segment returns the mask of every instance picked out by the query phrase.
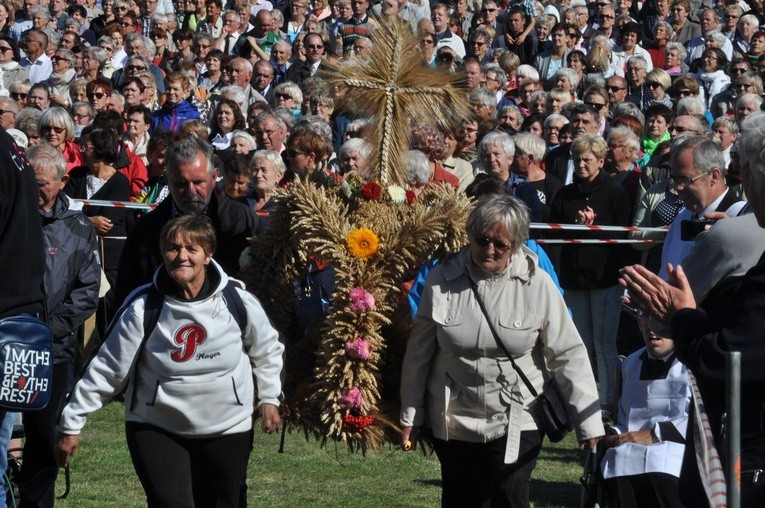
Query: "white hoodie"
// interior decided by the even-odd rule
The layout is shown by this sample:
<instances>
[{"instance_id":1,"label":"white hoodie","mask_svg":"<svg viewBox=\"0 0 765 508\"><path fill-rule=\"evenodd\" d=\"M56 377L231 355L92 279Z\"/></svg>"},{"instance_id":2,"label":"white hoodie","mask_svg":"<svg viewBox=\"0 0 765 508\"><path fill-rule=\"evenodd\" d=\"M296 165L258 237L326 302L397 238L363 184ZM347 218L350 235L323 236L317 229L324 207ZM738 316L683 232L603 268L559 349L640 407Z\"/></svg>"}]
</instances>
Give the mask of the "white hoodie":
<instances>
[{"instance_id":1,"label":"white hoodie","mask_svg":"<svg viewBox=\"0 0 765 508\"><path fill-rule=\"evenodd\" d=\"M209 270L217 270L220 280L214 292L204 299L188 302L166 295L158 322L142 349L138 352L143 336L143 320L146 295L128 297L128 305L75 389L61 416L57 431L75 436L84 427L87 415L107 403L126 386L125 420L147 423L184 437L207 437L244 432L252 427L252 414L255 408L253 374L257 381L258 405L265 403L279 405L284 346L257 299L245 290L243 282L235 281L246 310L247 322L243 339L239 325L229 311L222 292L230 279L213 259ZM137 375L133 375L134 359L138 353ZM133 405L133 382L137 382L136 400ZM155 274L153 285L157 284L160 267Z\"/></svg>"}]
</instances>

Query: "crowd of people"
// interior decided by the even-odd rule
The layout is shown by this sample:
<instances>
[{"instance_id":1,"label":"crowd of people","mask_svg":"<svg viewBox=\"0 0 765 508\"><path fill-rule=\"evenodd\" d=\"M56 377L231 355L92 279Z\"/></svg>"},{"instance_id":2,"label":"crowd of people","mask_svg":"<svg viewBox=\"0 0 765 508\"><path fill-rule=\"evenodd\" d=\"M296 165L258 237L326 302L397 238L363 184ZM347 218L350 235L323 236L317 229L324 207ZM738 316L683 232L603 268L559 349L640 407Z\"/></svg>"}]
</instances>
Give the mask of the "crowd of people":
<instances>
[{"instance_id":1,"label":"crowd of people","mask_svg":"<svg viewBox=\"0 0 765 508\"><path fill-rule=\"evenodd\" d=\"M423 64L445 74L462 73L470 114L455 125L412 125L407 184L415 196L428 185L446 184L481 200L468 225L470 247L434 270L424 285L402 379L402 442L416 442L420 424L431 427L443 469L445 506L475 501L464 497L466 454L483 453L499 464L496 470L472 470L470 478L491 479L486 489L495 506L528 504L528 483L542 439L532 397L500 360L505 352L494 342L503 338L540 388L549 369L571 404L579 439L590 446L616 420L614 431L629 437L608 443L634 446L633 454L611 453L604 463L607 478L658 473L651 463L625 468L617 462L663 440L662 455L682 453L686 423L645 432L661 420L687 419L690 408L685 368L675 367L676 358L720 381L720 369L695 360L686 343L671 344L675 328L683 338L698 331L677 323L683 313L643 304L658 320L634 322L638 342L626 340L630 322L620 303L619 275L631 291L671 291L659 282L687 283L694 295L688 306L721 301L738 291L735 282L760 261L765 235L754 224L759 177L742 186L742 176L762 162L753 141L740 150L738 141L748 128L759 134L765 75L765 4L760 0L645 0L485 0L481 1L369 0L4 0L0 2L0 125L12 138L2 137L3 156L21 168L24 150L37 180L46 252L62 253L44 269L47 310L57 345L55 383L61 387L48 410L24 421L27 434L21 498L32 505L51 505L57 465L73 455L85 413L95 410L126 382L137 388L132 394L175 408L173 394L155 393L149 384L177 375L205 377L206 372L177 372L150 358L173 340L163 319L154 334L143 332L149 296L130 293L149 282L178 314L207 305L237 276L248 239L269 229L276 194L296 178L331 175L335 178L373 179L370 142L376 122L343 102L344 88L327 85L333 61L362 62L374 57L376 26L396 22L410 28ZM229 339L250 344L242 354L224 358L215 367L233 373L236 402L253 405L252 384L240 385L242 362L252 362L267 432L278 424L278 343L258 303L238 289L257 330L232 327ZM156 486L169 480L144 460L153 449L177 446L194 462L201 428L144 415L142 406L126 411L131 453L150 502L207 503L198 493L164 491ZM630 419L618 373L637 377L645 358L663 360L668 366L656 375L680 380L671 413ZM630 239L662 241L629 245L595 243L540 247L522 240L547 236L527 225L534 222L666 228L630 233ZM74 373L73 347L76 330L97 309L98 328L105 342L56 429ZM239 438L214 443L213 456L231 447L246 451L252 435L239 414L215 435ZM43 312L37 288L23 301L4 306L2 315ZM157 207L149 213L76 203L80 200L134 201ZM750 427L746 472L759 469L762 428ZM225 506L234 503L243 472L230 467L226 487L216 494ZM566 230L557 238L626 239L626 234ZM675 478L658 491L675 507L679 466L663 472ZM132 357L115 357L114 346L134 327ZM617 355L636 351L643 356L618 367ZM485 318L475 311L479 294L491 304ZM145 359L147 372L131 372L131 358ZM489 387L477 415L473 391ZM461 380L465 367L480 372L479 382ZM751 484L765 492L765 475L752 473ZM19 273L29 273L36 258L20 260ZM176 221L186 215L209 217L204 223ZM629 403L651 405L651 400L632 394ZM632 498L650 490L634 482ZM459 447L461 443L493 443L485 448ZM7 416L0 434L4 440L13 417ZM465 329L479 332L465 345ZM481 353L488 365L470 363ZM444 400L444 381L453 396Z\"/></svg>"}]
</instances>

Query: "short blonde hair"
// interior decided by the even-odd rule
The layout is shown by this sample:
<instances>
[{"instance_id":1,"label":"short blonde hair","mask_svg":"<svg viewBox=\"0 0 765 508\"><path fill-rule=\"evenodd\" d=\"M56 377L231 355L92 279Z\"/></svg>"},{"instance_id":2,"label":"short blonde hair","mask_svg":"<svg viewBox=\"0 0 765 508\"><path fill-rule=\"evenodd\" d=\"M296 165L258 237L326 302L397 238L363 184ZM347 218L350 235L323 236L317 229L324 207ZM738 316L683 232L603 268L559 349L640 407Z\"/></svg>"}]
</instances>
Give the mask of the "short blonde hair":
<instances>
[{"instance_id":1,"label":"short blonde hair","mask_svg":"<svg viewBox=\"0 0 765 508\"><path fill-rule=\"evenodd\" d=\"M665 70L658 68L654 68L646 74L645 79L645 83L651 82L655 82L661 85L663 90L667 90L671 87L672 83L671 77Z\"/></svg>"},{"instance_id":2,"label":"short blonde hair","mask_svg":"<svg viewBox=\"0 0 765 508\"><path fill-rule=\"evenodd\" d=\"M605 158L608 149L606 141L601 137L595 134L585 133L577 137L572 144L571 149L572 156L580 156L588 152L592 153L596 158L601 160Z\"/></svg>"}]
</instances>

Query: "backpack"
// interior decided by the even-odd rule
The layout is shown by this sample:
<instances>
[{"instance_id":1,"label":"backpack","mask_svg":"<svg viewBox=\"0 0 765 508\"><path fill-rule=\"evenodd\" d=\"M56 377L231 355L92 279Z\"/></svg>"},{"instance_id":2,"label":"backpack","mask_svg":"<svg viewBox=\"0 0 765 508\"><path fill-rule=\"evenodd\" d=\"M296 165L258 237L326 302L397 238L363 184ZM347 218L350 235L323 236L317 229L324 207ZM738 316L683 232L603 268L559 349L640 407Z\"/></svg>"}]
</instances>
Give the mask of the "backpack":
<instances>
[{"instance_id":1,"label":"backpack","mask_svg":"<svg viewBox=\"0 0 765 508\"><path fill-rule=\"evenodd\" d=\"M46 407L52 392L51 378L53 369L52 334L48 324L28 314L23 314L0 319L0 367L3 373L0 389L0 408L12 411L26 411L39 410Z\"/></svg>"}]
</instances>

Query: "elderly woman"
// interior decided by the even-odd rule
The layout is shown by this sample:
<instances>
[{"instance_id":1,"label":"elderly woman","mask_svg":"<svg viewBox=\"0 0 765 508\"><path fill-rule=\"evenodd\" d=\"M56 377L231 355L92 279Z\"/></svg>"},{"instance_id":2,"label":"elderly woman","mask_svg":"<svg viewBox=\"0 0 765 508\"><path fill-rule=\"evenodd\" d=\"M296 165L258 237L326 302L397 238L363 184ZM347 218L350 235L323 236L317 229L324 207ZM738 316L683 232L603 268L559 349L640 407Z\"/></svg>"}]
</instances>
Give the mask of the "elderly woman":
<instances>
[{"instance_id":1,"label":"elderly woman","mask_svg":"<svg viewBox=\"0 0 765 508\"><path fill-rule=\"evenodd\" d=\"M346 176L357 175L366 180L366 172L367 166L372 149L372 144L361 138L351 138L343 144L337 154L338 162L338 167L340 174Z\"/></svg>"},{"instance_id":2,"label":"elderly woman","mask_svg":"<svg viewBox=\"0 0 765 508\"><path fill-rule=\"evenodd\" d=\"M445 141L445 136L440 130L431 125L422 124L416 125L412 128L412 149L425 153L429 160L431 171L430 183L436 184L441 183L446 183L458 190L460 183L459 177L444 169L441 163L443 156Z\"/></svg>"},{"instance_id":3,"label":"elderly woman","mask_svg":"<svg viewBox=\"0 0 765 508\"><path fill-rule=\"evenodd\" d=\"M107 56L105 50L97 47L93 47L85 49L83 56L83 66L80 77L85 79L91 81L101 76L101 70L106 62Z\"/></svg>"},{"instance_id":4,"label":"elderly woman","mask_svg":"<svg viewBox=\"0 0 765 508\"><path fill-rule=\"evenodd\" d=\"M144 164L148 164L147 153L149 139L150 141L149 129L151 125L152 115L149 109L141 105L129 106L125 109L124 118L127 127L124 138L125 143L136 156L140 157Z\"/></svg>"},{"instance_id":5,"label":"elderly woman","mask_svg":"<svg viewBox=\"0 0 765 508\"><path fill-rule=\"evenodd\" d=\"M220 99L210 122L210 129L209 140L216 150L223 150L229 147L233 136L233 132L239 130L244 130L246 126L244 117L239 106L233 101L229 99Z\"/></svg>"},{"instance_id":6,"label":"elderly woman","mask_svg":"<svg viewBox=\"0 0 765 508\"><path fill-rule=\"evenodd\" d=\"M75 60L74 55L70 50L61 48L57 50L52 58L53 66L53 71L49 78L41 82L50 89L50 101L67 109L71 104L71 100L69 94L70 85L76 80L76 72L74 68Z\"/></svg>"},{"instance_id":7,"label":"elderly woman","mask_svg":"<svg viewBox=\"0 0 765 508\"><path fill-rule=\"evenodd\" d=\"M552 80L555 84L556 87L564 90L569 93L572 97L576 97L580 77L574 69L564 67L557 70Z\"/></svg>"},{"instance_id":8,"label":"elderly woman","mask_svg":"<svg viewBox=\"0 0 765 508\"><path fill-rule=\"evenodd\" d=\"M762 423L763 394L762 343L762 318L765 313L765 284L763 278L765 258L761 257L735 284L708 296L703 307L697 305L693 290L682 267L671 267L668 283L639 265L624 268L620 282L628 289L631 302L663 324L674 339L678 358L694 373L709 416L710 429L718 447L722 444L723 413L725 409L726 354L730 351L741 352L740 420L741 424L741 506L764 506L765 492L754 479L765 466L761 444L765 438ZM763 158L765 142L765 116L758 113L744 124L739 146L743 185L758 226L765 227L765 162ZM681 482L688 478L687 488L681 490L685 506L701 506L707 503L701 484L696 485L683 468ZM711 233L718 227L729 228L741 235L751 235L751 227L748 222L739 222L739 230L734 226L741 218L725 219L712 228ZM728 243L723 241L721 250L713 254L719 259L730 257ZM690 426L685 446L691 446L697 438L695 426Z\"/></svg>"},{"instance_id":9,"label":"elderly woman","mask_svg":"<svg viewBox=\"0 0 765 508\"><path fill-rule=\"evenodd\" d=\"M568 124L569 122L568 118L561 114L554 113L546 116L543 126L543 138L548 147L548 150L558 146L560 143L559 135L564 126Z\"/></svg>"},{"instance_id":10,"label":"elderly woman","mask_svg":"<svg viewBox=\"0 0 765 508\"><path fill-rule=\"evenodd\" d=\"M530 478L543 440L538 404L513 366L513 361L539 393L549 376L554 376L560 385L576 427L578 440L591 446L603 432L600 413L592 408L597 406L597 393L585 348L552 280L537 264L537 256L523 244L528 235L529 216L522 203L508 194L485 197L470 215L467 226L470 243L456 256L434 268L427 279L403 362L401 389L401 445L415 444L422 424L432 428L434 446L441 464L442 506L528 506Z\"/></svg>"},{"instance_id":11,"label":"elderly woman","mask_svg":"<svg viewBox=\"0 0 765 508\"><path fill-rule=\"evenodd\" d=\"M611 411L610 405L614 399L614 388L613 383L617 359L616 340L620 314L618 274L622 259L622 250L619 246L597 244L593 245L564 245L560 250L560 263L559 280L565 291L565 299L571 309L574 321L591 355L596 361L600 386L600 401L604 410ZM594 225L628 225L631 217L631 205L626 191L603 170L608 147L604 139L593 134L580 134L571 145L574 167L574 181L560 190L551 203L550 221L556 223ZM588 233L575 232L576 238L589 237Z\"/></svg>"},{"instance_id":12,"label":"elderly woman","mask_svg":"<svg viewBox=\"0 0 765 508\"><path fill-rule=\"evenodd\" d=\"M530 133L519 133L512 138L515 144L515 153L511 167L513 174L523 177L536 190L541 206L541 222L548 222L550 211L550 204L554 196L563 185L558 178L551 174L546 173L541 166L547 151L546 143L541 137Z\"/></svg>"},{"instance_id":13,"label":"elderly woman","mask_svg":"<svg viewBox=\"0 0 765 508\"><path fill-rule=\"evenodd\" d=\"M690 13L691 7L689 0L674 0L671 7L671 21L673 29L675 33L674 41L685 45L693 39L702 35L700 26L696 23L688 19Z\"/></svg>"},{"instance_id":14,"label":"elderly woman","mask_svg":"<svg viewBox=\"0 0 765 508\"><path fill-rule=\"evenodd\" d=\"M138 291L126 302L99 352L75 388L59 422L56 453L59 464L65 466L76 451L86 416L104 406L125 388L126 437L133 464L144 489L149 506L237 506L252 446L254 410L259 407L265 432L273 432L278 427L283 345L257 299L244 289L244 284L229 277L212 258L216 248L216 234L209 217L192 214L174 218L163 227L159 240L164 263L155 273L154 282Z\"/></svg>"},{"instance_id":15,"label":"elderly woman","mask_svg":"<svg viewBox=\"0 0 765 508\"><path fill-rule=\"evenodd\" d=\"M88 81L82 78L77 78L70 84L68 92L69 98L71 103L84 102L88 102L87 93L87 87Z\"/></svg>"},{"instance_id":16,"label":"elderly woman","mask_svg":"<svg viewBox=\"0 0 765 508\"><path fill-rule=\"evenodd\" d=\"M300 116L300 112L303 101L303 93L297 84L289 82L285 82L278 85L274 88L274 95L275 107L288 109L293 112L296 118Z\"/></svg>"},{"instance_id":17,"label":"elderly woman","mask_svg":"<svg viewBox=\"0 0 765 508\"><path fill-rule=\"evenodd\" d=\"M161 109L153 113L152 126L153 129L160 129L177 133L182 124L189 120L202 119L199 111L194 105L187 100L191 91L190 83L186 75L179 72L172 72L165 78L166 100Z\"/></svg>"},{"instance_id":18,"label":"elderly woman","mask_svg":"<svg viewBox=\"0 0 765 508\"><path fill-rule=\"evenodd\" d=\"M67 172L69 172L74 168L82 165L83 161L80 153L80 149L74 141L75 129L74 123L71 117L67 111L60 107L52 107L43 112L39 122L39 134L42 139L55 148L63 155L67 163Z\"/></svg>"},{"instance_id":19,"label":"elderly woman","mask_svg":"<svg viewBox=\"0 0 765 508\"><path fill-rule=\"evenodd\" d=\"M517 175L511 172L511 168L515 152L515 145L511 137L503 132L493 131L484 136L478 146L478 154L482 171L496 176L507 185L507 187L512 189L513 195L518 198L529 208L529 212L532 222L541 222L541 204L535 188L526 181L525 177Z\"/></svg>"},{"instance_id":20,"label":"elderly woman","mask_svg":"<svg viewBox=\"0 0 765 508\"><path fill-rule=\"evenodd\" d=\"M609 131L607 139L608 150L606 159L605 170L617 183L625 188L629 197L630 210L634 208L639 191L641 172L637 162L640 157L640 139L629 126L615 126Z\"/></svg>"},{"instance_id":21,"label":"elderly woman","mask_svg":"<svg viewBox=\"0 0 765 508\"><path fill-rule=\"evenodd\" d=\"M248 155L257 149L256 143L253 137L246 130L237 130L232 133L230 148L233 149L235 154L244 155Z\"/></svg>"},{"instance_id":22,"label":"elderly woman","mask_svg":"<svg viewBox=\"0 0 765 508\"><path fill-rule=\"evenodd\" d=\"M523 117L517 106L513 105L507 105L500 110L497 116L500 123L498 128L512 135L520 131L521 126L523 122Z\"/></svg>"},{"instance_id":23,"label":"elderly woman","mask_svg":"<svg viewBox=\"0 0 765 508\"><path fill-rule=\"evenodd\" d=\"M736 122L740 125L742 124L743 120L752 114L760 110L763 102L763 98L754 94L748 93L738 97L735 107L735 116Z\"/></svg>"},{"instance_id":24,"label":"elderly woman","mask_svg":"<svg viewBox=\"0 0 765 508\"><path fill-rule=\"evenodd\" d=\"M647 100L644 102L646 107L656 104L662 104L668 107L672 108L672 101L667 92L672 85L672 78L665 70L656 68L650 71L646 75L646 79L645 86L647 90Z\"/></svg>"},{"instance_id":25,"label":"elderly woman","mask_svg":"<svg viewBox=\"0 0 765 508\"><path fill-rule=\"evenodd\" d=\"M91 105L96 113L107 110L112 92L111 82L105 78L100 77L88 82L86 88L86 92L88 101Z\"/></svg>"},{"instance_id":26,"label":"elderly woman","mask_svg":"<svg viewBox=\"0 0 765 508\"><path fill-rule=\"evenodd\" d=\"M267 150L258 150L254 155L249 166L252 177L254 181L253 190L254 210L259 216L265 230L270 226L269 216L275 209L275 203L273 198L286 171L286 167L282 158L278 152Z\"/></svg>"},{"instance_id":27,"label":"elderly woman","mask_svg":"<svg viewBox=\"0 0 765 508\"><path fill-rule=\"evenodd\" d=\"M152 111L156 111L160 107L157 87L155 77L148 71L144 71L136 73L135 77L141 80L144 85L144 90L141 94L141 103L149 107Z\"/></svg>"},{"instance_id":28,"label":"elderly woman","mask_svg":"<svg viewBox=\"0 0 765 508\"><path fill-rule=\"evenodd\" d=\"M0 68L2 71L2 81L3 87L10 90L12 84L29 80L29 74L28 69L19 65L20 53L18 46L10 36L4 34L0 36Z\"/></svg>"}]
</instances>

